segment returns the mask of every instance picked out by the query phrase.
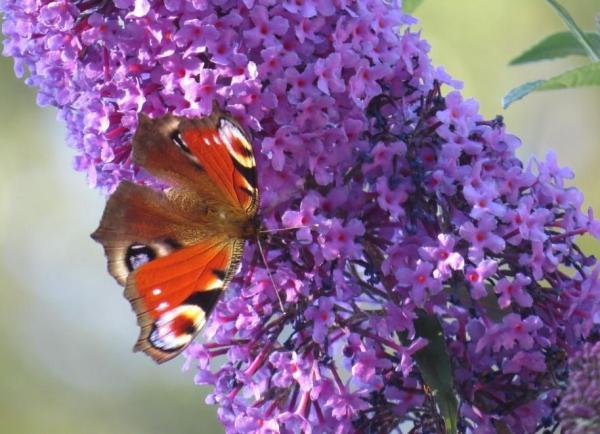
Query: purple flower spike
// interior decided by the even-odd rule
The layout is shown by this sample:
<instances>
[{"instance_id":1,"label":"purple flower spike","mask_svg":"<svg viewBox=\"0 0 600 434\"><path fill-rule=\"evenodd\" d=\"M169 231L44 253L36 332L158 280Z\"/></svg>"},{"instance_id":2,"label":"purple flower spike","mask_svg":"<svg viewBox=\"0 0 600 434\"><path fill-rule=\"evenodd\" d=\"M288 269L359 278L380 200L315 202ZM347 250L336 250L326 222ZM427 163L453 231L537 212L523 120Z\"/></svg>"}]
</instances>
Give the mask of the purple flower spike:
<instances>
[{"instance_id":1,"label":"purple flower spike","mask_svg":"<svg viewBox=\"0 0 600 434\"><path fill-rule=\"evenodd\" d=\"M406 428L416 433L433 432L444 424L418 353L430 347L418 319L437 317L443 334L438 352L447 352L457 405L459 427L462 433L535 432L562 422L570 433L582 419L598 432L596 347L583 346L596 335L600 312L600 265L576 245L584 233L600 237L600 225L591 210L582 212L583 196L576 188L564 186L574 173L560 166L554 154L525 166L514 154L520 140L507 132L501 119L483 120L476 100L464 100L457 83L443 69L431 66L428 43L409 27L416 20L404 14L395 0L341 0L2 0L4 54L15 58L15 73L38 90L38 103L57 107L68 128L68 142L76 149L75 169L87 172L89 184L110 193L122 179L162 187L132 164L130 143L141 112L153 118L169 113L190 117L207 115L215 102L236 117L252 135L261 199L260 214L267 265L261 261L254 240L247 242L241 268L204 329L205 343L194 343L186 350L186 366L196 369L195 383L213 386L207 401L219 407L218 415L228 433L321 433L389 432ZM568 366L572 381L556 410ZM442 95L443 86L455 89Z\"/></svg>"}]
</instances>

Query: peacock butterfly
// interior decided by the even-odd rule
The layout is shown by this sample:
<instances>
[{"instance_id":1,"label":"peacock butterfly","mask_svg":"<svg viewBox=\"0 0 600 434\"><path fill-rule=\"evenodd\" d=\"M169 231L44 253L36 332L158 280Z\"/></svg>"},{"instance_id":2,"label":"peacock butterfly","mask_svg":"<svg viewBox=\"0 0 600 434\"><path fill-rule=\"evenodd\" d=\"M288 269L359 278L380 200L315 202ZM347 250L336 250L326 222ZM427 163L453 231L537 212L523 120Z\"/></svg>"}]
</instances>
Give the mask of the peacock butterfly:
<instances>
[{"instance_id":1,"label":"peacock butterfly","mask_svg":"<svg viewBox=\"0 0 600 434\"><path fill-rule=\"evenodd\" d=\"M259 198L254 155L248 134L230 115L215 107L210 116L191 119L169 115L153 120L140 113L139 124L132 141L133 162L170 187L161 191L127 181L122 182L108 200L98 229L90 236L103 245L108 264L108 271L125 289L124 293L136 314L141 331L133 351L143 351L159 364L171 359L188 346L206 322L224 289L237 271L246 239L256 237L258 233L257 212Z\"/></svg>"}]
</instances>

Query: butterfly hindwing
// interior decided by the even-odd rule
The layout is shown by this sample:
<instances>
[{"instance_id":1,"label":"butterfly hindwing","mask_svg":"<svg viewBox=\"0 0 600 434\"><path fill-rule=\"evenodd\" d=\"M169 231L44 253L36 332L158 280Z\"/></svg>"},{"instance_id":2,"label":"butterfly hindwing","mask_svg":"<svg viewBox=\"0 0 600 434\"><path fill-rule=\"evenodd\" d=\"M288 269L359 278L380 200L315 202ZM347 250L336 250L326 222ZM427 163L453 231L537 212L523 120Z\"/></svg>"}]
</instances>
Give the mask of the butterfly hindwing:
<instances>
[{"instance_id":1,"label":"butterfly hindwing","mask_svg":"<svg viewBox=\"0 0 600 434\"><path fill-rule=\"evenodd\" d=\"M189 158L176 143L179 135L179 125L183 119L169 114L157 119L152 119L140 113L138 127L132 140L132 158L134 163L156 177L172 186L192 186L203 196L214 195L215 191L208 176L201 166Z\"/></svg>"},{"instance_id":2,"label":"butterfly hindwing","mask_svg":"<svg viewBox=\"0 0 600 434\"><path fill-rule=\"evenodd\" d=\"M174 204L170 202L165 194L140 185L125 181L121 183L108 200L99 228L92 234L92 238L103 244L108 261L108 271L121 285L125 285L129 273L138 266L156 257L164 256L185 243L193 240L177 240L177 234L183 227L187 226L187 220L174 211Z\"/></svg>"}]
</instances>

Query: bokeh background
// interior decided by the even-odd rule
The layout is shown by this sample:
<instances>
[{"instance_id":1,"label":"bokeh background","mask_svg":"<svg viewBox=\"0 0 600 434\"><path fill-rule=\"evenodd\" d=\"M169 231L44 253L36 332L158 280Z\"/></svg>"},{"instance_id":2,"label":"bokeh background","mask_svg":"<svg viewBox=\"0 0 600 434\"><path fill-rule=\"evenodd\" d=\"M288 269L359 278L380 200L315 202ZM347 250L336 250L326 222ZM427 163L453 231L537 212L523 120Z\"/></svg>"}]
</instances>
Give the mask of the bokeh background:
<instances>
[{"instance_id":1,"label":"bokeh background","mask_svg":"<svg viewBox=\"0 0 600 434\"><path fill-rule=\"evenodd\" d=\"M65 132L53 109L36 107L35 92L14 77L11 59L0 59L0 434L96 434L221 433L216 417L216 409L203 403L207 390L193 385L193 372L182 372L182 357L164 366L155 366L148 358L130 351L138 332L133 314L115 282L107 275L101 248L88 237L98 223L105 200L99 192L88 188L83 174L72 171L73 152L64 143ZM510 130L524 141L519 154L525 161L532 156L543 157L551 148L557 151L561 164L570 166L577 175L575 182L585 193L586 203L600 210L600 121L600 87L533 94L503 112L499 100L509 89L525 81L550 76L583 63L583 59L572 58L517 67L507 67L509 60L545 35L565 28L544 0L485 0L425 0L417 12L425 38L431 43L433 60L465 83L464 95L480 100L482 113L489 118L502 114ZM594 17L600 10L600 0L562 0L584 30L594 29ZM587 239L587 250L600 254L599 244Z\"/></svg>"}]
</instances>

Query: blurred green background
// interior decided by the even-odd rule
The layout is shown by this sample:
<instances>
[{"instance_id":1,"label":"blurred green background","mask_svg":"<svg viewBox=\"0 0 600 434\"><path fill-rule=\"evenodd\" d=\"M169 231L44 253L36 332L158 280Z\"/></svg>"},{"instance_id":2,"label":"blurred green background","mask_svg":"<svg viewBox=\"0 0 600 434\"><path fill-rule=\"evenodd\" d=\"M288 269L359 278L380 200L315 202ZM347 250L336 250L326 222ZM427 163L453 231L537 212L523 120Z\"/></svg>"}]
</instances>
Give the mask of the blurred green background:
<instances>
[{"instance_id":1,"label":"blurred green background","mask_svg":"<svg viewBox=\"0 0 600 434\"><path fill-rule=\"evenodd\" d=\"M53 109L40 109L35 105L35 93L14 77L11 59L0 58L0 117L3 126L0 141L0 434L200 433L221 432L215 416L217 410L204 404L205 390L194 385L192 372L181 373L182 358L163 366L155 366L146 356L130 353L138 332L134 317L117 284L108 276L100 246L92 242L88 235L96 228L105 200L98 191L88 189L84 175L71 169L72 151L64 145L65 132ZM578 58L508 68L508 61L548 33L565 30L561 21L542 0L451 0L426 0L417 11L424 37L431 43L434 63L444 65L449 73L465 82L464 95L479 99L484 116L504 115L509 129L524 141L519 153L522 158L543 157L548 150L556 149L561 164L571 166L577 175L576 183L586 195L586 203L600 210L600 200L597 176L600 166L600 88L589 88L534 94L503 112L499 101L507 90L525 81L550 76L582 63ZM600 0L566 0L562 2L585 30L593 30L595 13L600 10ZM589 240L587 248L600 253L598 245Z\"/></svg>"}]
</instances>

